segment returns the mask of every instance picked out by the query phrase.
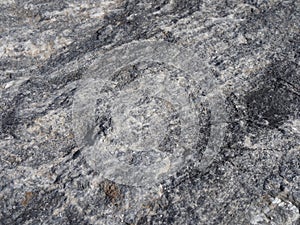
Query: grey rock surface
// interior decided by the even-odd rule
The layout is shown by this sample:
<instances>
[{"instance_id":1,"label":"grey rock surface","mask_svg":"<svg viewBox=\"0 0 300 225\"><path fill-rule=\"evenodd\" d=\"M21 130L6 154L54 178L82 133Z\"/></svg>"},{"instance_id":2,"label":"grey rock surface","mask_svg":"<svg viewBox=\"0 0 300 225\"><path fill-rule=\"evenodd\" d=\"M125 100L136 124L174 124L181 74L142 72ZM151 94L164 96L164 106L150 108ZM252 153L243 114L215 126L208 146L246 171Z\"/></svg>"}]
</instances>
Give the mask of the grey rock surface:
<instances>
[{"instance_id":1,"label":"grey rock surface","mask_svg":"<svg viewBox=\"0 0 300 225\"><path fill-rule=\"evenodd\" d=\"M74 224L124 225L169 224L187 225L204 224L256 225L261 224L284 225L300 225L300 72L299 68L300 20L300 2L291 0L232 0L226 1L204 0L36 0L32 1L0 0L0 114L0 225Z\"/></svg>"}]
</instances>

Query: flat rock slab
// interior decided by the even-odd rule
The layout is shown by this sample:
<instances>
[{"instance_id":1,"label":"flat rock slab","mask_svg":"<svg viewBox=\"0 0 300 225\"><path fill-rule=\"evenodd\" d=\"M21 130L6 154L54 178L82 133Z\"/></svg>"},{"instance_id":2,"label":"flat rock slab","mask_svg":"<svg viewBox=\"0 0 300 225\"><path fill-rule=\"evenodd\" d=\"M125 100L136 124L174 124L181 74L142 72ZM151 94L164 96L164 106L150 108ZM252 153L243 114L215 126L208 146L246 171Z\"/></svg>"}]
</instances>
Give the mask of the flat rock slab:
<instances>
[{"instance_id":1,"label":"flat rock slab","mask_svg":"<svg viewBox=\"0 0 300 225\"><path fill-rule=\"evenodd\" d=\"M0 5L0 153L0 225L60 224L139 225L251 224L298 225L300 220L300 89L299 51L300 5L298 1L238 1L192 0L188 1L170 0L91 0L35 1L1 0Z\"/></svg>"}]
</instances>

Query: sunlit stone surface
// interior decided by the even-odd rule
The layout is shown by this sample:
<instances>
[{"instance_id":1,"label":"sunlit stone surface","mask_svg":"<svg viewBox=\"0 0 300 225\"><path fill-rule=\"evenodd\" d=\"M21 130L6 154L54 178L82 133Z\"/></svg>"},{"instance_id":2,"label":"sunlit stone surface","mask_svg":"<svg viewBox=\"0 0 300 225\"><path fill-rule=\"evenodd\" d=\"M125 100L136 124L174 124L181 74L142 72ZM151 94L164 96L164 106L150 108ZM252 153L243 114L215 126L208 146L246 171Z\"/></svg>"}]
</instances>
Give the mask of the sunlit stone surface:
<instances>
[{"instance_id":1,"label":"sunlit stone surface","mask_svg":"<svg viewBox=\"0 0 300 225\"><path fill-rule=\"evenodd\" d=\"M252 224L296 225L300 223L300 127L299 18L300 4L296 1L229 1L129 0L97 0L35 1L1 0L0 5L0 110L1 114L0 133L0 225L59 224L139 225Z\"/></svg>"}]
</instances>

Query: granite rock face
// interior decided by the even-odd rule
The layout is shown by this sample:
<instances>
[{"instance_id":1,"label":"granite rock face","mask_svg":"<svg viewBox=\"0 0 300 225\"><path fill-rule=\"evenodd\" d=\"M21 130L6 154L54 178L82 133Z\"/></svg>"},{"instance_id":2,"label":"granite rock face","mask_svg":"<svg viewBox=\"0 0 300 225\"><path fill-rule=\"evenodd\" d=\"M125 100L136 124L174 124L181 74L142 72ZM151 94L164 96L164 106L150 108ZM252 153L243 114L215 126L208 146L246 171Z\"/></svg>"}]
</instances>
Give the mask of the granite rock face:
<instances>
[{"instance_id":1,"label":"granite rock face","mask_svg":"<svg viewBox=\"0 0 300 225\"><path fill-rule=\"evenodd\" d=\"M0 5L0 114L0 225L23 224L97 224L101 225L192 224L250 224L295 225L300 224L300 77L299 71L300 3L296 1L259 0L255 1L175 0L88 0L37 0L33 1L1 0Z\"/></svg>"}]
</instances>

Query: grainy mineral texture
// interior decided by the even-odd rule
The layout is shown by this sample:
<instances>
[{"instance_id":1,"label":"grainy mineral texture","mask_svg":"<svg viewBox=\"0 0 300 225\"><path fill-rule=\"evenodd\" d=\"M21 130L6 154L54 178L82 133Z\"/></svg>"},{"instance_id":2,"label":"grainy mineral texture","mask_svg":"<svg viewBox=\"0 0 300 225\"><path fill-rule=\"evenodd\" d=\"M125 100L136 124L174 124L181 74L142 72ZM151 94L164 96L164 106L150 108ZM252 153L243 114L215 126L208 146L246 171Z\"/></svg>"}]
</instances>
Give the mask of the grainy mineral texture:
<instances>
[{"instance_id":1,"label":"grainy mineral texture","mask_svg":"<svg viewBox=\"0 0 300 225\"><path fill-rule=\"evenodd\" d=\"M295 0L48 0L0 0L0 225L215 225L300 225L300 217L300 2Z\"/></svg>"}]
</instances>

